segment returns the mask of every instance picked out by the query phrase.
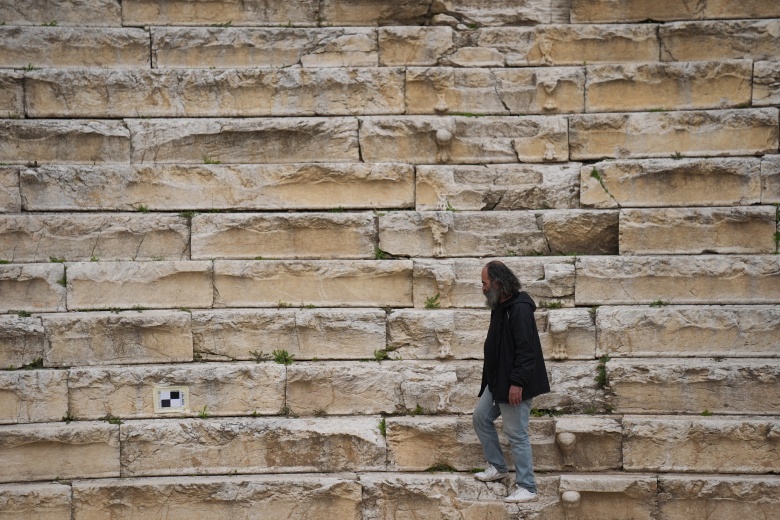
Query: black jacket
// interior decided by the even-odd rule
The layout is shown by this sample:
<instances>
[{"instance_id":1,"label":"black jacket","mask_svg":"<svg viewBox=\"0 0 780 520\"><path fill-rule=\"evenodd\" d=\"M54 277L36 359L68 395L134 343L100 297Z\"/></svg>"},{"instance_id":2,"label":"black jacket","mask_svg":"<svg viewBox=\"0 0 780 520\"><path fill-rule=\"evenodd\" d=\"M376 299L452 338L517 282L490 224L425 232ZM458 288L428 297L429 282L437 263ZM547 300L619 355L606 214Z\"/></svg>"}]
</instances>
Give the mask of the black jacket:
<instances>
[{"instance_id":1,"label":"black jacket","mask_svg":"<svg viewBox=\"0 0 780 520\"><path fill-rule=\"evenodd\" d=\"M526 400L550 391L549 383L534 315L536 305L526 292L521 291L500 304L491 313L490 325L484 347L484 361L480 397L484 391L485 387L489 387L496 402L507 403L510 385L522 387L522 399Z\"/></svg>"}]
</instances>

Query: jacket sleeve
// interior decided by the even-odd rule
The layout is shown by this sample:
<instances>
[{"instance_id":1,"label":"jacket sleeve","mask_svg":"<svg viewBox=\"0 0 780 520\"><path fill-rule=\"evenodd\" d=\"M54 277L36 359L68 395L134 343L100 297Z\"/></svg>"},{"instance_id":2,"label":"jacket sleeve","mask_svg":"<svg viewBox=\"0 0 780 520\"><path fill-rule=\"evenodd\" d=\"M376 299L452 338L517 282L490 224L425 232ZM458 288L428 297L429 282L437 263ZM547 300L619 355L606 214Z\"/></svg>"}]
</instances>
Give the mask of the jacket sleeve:
<instances>
[{"instance_id":1,"label":"jacket sleeve","mask_svg":"<svg viewBox=\"0 0 780 520\"><path fill-rule=\"evenodd\" d=\"M533 313L529 312L524 304L515 305L509 317L509 327L515 348L513 368L510 380L511 384L522 387L526 387L529 383L534 372L537 360L533 342L534 326L534 321Z\"/></svg>"}]
</instances>

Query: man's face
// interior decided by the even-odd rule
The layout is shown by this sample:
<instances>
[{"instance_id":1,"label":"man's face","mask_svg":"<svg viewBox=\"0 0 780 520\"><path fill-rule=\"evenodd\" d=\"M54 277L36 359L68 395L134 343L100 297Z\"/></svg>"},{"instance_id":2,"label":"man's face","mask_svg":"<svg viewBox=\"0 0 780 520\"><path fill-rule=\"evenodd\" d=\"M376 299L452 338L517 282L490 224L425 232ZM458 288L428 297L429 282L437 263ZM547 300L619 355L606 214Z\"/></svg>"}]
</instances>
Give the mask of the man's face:
<instances>
[{"instance_id":1,"label":"man's face","mask_svg":"<svg viewBox=\"0 0 780 520\"><path fill-rule=\"evenodd\" d=\"M487 267L483 267L481 274L482 285L482 289L483 295L487 296L489 290L493 285L490 280L488 276L488 272Z\"/></svg>"},{"instance_id":2,"label":"man's face","mask_svg":"<svg viewBox=\"0 0 780 520\"><path fill-rule=\"evenodd\" d=\"M482 271L482 292L486 299L486 306L491 309L495 309L501 300L501 295L499 287L497 283L489 279L487 271L487 267L484 267Z\"/></svg>"}]
</instances>

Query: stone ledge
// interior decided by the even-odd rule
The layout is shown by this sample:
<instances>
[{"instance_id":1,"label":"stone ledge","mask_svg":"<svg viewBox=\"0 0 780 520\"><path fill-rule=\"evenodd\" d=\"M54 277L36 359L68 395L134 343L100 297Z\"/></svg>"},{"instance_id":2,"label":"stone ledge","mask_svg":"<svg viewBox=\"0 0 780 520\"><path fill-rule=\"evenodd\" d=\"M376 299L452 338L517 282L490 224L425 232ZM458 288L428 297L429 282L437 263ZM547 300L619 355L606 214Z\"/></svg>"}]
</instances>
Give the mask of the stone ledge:
<instances>
[{"instance_id":1,"label":"stone ledge","mask_svg":"<svg viewBox=\"0 0 780 520\"><path fill-rule=\"evenodd\" d=\"M0 213L13 213L20 212L22 208L22 202L20 192L19 172L22 168L18 166L2 166L0 169Z\"/></svg>"},{"instance_id":2,"label":"stone ledge","mask_svg":"<svg viewBox=\"0 0 780 520\"><path fill-rule=\"evenodd\" d=\"M660 61L689 61L734 59L775 60L780 53L780 42L776 36L780 30L780 19L764 20L700 21L666 23L659 26L660 54Z\"/></svg>"},{"instance_id":3,"label":"stone ledge","mask_svg":"<svg viewBox=\"0 0 780 520\"><path fill-rule=\"evenodd\" d=\"M0 520L70 520L72 507L71 486L55 483L40 483L38 484L8 484L0 485L0 503L3 507L0 511Z\"/></svg>"},{"instance_id":4,"label":"stone ledge","mask_svg":"<svg viewBox=\"0 0 780 520\"><path fill-rule=\"evenodd\" d=\"M54 263L48 264L0 264L0 292L4 296L0 300L0 312L5 313L13 311L52 312L61 312L66 310L66 282L64 264Z\"/></svg>"},{"instance_id":5,"label":"stone ledge","mask_svg":"<svg viewBox=\"0 0 780 520\"><path fill-rule=\"evenodd\" d=\"M31 370L0 372L0 424L18 424L48 422L61 420L68 412L67 396L68 392L67 371Z\"/></svg>"},{"instance_id":6,"label":"stone ledge","mask_svg":"<svg viewBox=\"0 0 780 520\"><path fill-rule=\"evenodd\" d=\"M13 315L0 315L0 367L17 369L44 357L44 330L40 317L24 317Z\"/></svg>"},{"instance_id":7,"label":"stone ledge","mask_svg":"<svg viewBox=\"0 0 780 520\"><path fill-rule=\"evenodd\" d=\"M63 2L48 0L29 0L21 10L14 0L5 0L0 2L0 20L9 25L19 25L40 26L56 20L58 26L90 26L95 27L122 26L121 11L121 5L113 0L85 0L70 2Z\"/></svg>"},{"instance_id":8,"label":"stone ledge","mask_svg":"<svg viewBox=\"0 0 780 520\"><path fill-rule=\"evenodd\" d=\"M643 22L649 19L660 21L689 20L728 18L767 18L780 17L780 6L760 0L735 3L726 1L712 2L690 5L674 0L573 0L571 7L571 23Z\"/></svg>"}]
</instances>

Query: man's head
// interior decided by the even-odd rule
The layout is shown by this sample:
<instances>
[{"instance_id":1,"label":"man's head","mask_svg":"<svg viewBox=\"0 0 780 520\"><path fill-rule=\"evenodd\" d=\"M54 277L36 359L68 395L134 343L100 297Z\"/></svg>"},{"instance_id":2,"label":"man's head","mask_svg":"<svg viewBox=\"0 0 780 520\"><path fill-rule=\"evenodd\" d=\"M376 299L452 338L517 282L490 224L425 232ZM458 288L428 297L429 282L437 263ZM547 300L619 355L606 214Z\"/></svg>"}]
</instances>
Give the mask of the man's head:
<instances>
[{"instance_id":1,"label":"man's head","mask_svg":"<svg viewBox=\"0 0 780 520\"><path fill-rule=\"evenodd\" d=\"M498 304L516 293L521 289L521 285L518 279L504 263L496 260L490 262L483 267L482 272L482 291L485 296L487 308L495 309Z\"/></svg>"}]
</instances>

